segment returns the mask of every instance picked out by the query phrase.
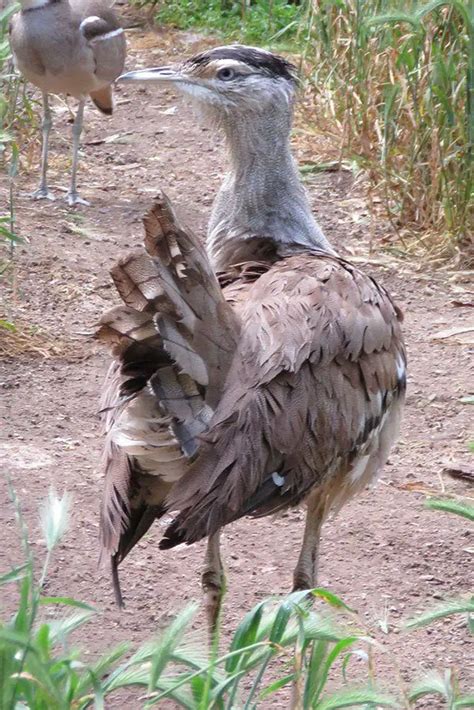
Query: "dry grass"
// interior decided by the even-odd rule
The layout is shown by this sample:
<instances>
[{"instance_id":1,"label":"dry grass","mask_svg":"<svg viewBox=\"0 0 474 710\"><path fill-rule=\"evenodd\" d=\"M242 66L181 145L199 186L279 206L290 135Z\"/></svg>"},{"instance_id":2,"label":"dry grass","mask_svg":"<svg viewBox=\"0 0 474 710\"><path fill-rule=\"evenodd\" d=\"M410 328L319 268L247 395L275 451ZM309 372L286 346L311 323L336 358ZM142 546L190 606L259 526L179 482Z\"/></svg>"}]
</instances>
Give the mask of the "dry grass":
<instances>
[{"instance_id":1,"label":"dry grass","mask_svg":"<svg viewBox=\"0 0 474 710\"><path fill-rule=\"evenodd\" d=\"M472 142L474 114L468 98L474 79L469 73L470 50L474 45L472 21L463 2L401 3L402 9L393 12L387 0L352 0L342 3L325 0L311 0L301 37L304 41L302 68L309 81L305 95L305 110L317 129L332 139L338 157L354 160L366 172L369 203L377 205L382 201L384 211L403 246L410 253L432 253L434 260L463 254L464 259L474 259L472 236L474 222Z\"/></svg>"},{"instance_id":2,"label":"dry grass","mask_svg":"<svg viewBox=\"0 0 474 710\"><path fill-rule=\"evenodd\" d=\"M24 356L47 358L61 356L71 356L71 345L42 329L36 328L28 324L17 321L13 324L0 316L0 359L7 358L16 358Z\"/></svg>"}]
</instances>

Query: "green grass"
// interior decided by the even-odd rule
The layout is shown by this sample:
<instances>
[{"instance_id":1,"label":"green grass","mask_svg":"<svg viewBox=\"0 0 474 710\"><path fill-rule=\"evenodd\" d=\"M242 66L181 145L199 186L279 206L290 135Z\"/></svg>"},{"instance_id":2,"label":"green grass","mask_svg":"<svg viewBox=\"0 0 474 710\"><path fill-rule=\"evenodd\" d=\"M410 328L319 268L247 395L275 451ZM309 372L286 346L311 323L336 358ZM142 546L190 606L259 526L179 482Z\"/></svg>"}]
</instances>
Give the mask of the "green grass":
<instances>
[{"instance_id":1,"label":"green grass","mask_svg":"<svg viewBox=\"0 0 474 710\"><path fill-rule=\"evenodd\" d=\"M13 249L15 244L22 241L15 231L15 219L13 181L17 172L21 143L26 134L30 135L36 124L31 104L23 90L23 85L20 79L13 71L12 58L8 38L8 27L11 16L17 11L18 5L14 3L0 11L0 170L8 175L9 191L7 210L0 217L0 243L6 243L9 257L13 256ZM8 269L8 260L0 260L0 276Z\"/></svg>"},{"instance_id":2,"label":"green grass","mask_svg":"<svg viewBox=\"0 0 474 710\"><path fill-rule=\"evenodd\" d=\"M156 5L156 18L159 23L169 24L182 29L195 28L219 33L229 39L234 39L249 43L269 40L271 37L287 35L289 38L295 35L304 16L304 7L298 3L289 3L284 0L263 0L251 3L246 0L237 1L227 0L211 0L207 3L203 0L174 0L164 3L147 2L147 0L139 0L137 5Z\"/></svg>"},{"instance_id":3,"label":"green grass","mask_svg":"<svg viewBox=\"0 0 474 710\"><path fill-rule=\"evenodd\" d=\"M12 587L16 587L17 608L11 616L0 620L0 707L4 710L81 710L92 707L102 710L112 695L122 689L136 689L136 708L159 707L166 698L185 710L253 710L285 689L293 707L318 710L334 710L338 708L414 708L420 698L437 696L437 707L453 710L472 706L473 696L462 694L456 674L452 669L440 672L432 669L405 691L402 687L398 697L383 691L374 673L374 657L379 647L361 626L359 618L333 592L318 588L310 592L297 592L282 598L269 598L259 603L242 619L222 654L216 650L224 645L222 638L209 650L203 632L190 630L198 608L194 603L187 606L166 628L135 650L127 643L109 649L93 661L86 661L81 650L74 647L74 635L80 628L84 637L89 623L102 624L100 614L90 605L65 596L50 597L45 592L51 558L67 530L71 502L67 494L61 497L52 491L40 509L41 536L45 546L44 560L34 556L19 502L10 481L9 488L18 527L23 558L14 568L0 576L0 592L13 600ZM425 611L405 624L410 631L459 614L466 616L469 630L473 633L474 597L459 597ZM473 506L446 501L443 507L472 520ZM359 685L352 677L355 668Z\"/></svg>"},{"instance_id":4,"label":"green grass","mask_svg":"<svg viewBox=\"0 0 474 710\"><path fill-rule=\"evenodd\" d=\"M298 592L282 598L269 598L256 605L240 622L225 652L220 655L206 647L205 633L197 634L190 629L197 610L197 604L190 604L159 634L135 650L127 643L108 650L92 662L85 661L82 652L73 646L73 634L91 622L102 624L98 611L89 605L68 597L50 597L45 592L51 557L67 530L70 498L51 492L41 508L40 523L46 552L42 561L34 558L20 504L10 482L10 496L13 503L23 551L23 561L0 578L0 591L12 599L12 585L16 586L17 608L10 618L0 620L0 707L4 710L80 710L87 707L104 708L109 697L122 688L136 688L141 708L158 707L166 697L187 710L256 708L263 698L270 698L284 687L294 685L294 692L300 696L306 708L321 710L346 707L398 707L397 701L390 695L376 688L366 668L366 686L353 686L349 681L352 657L369 659L372 641L358 626L356 617L337 596L326 590L313 590L312 596L320 600L317 609L310 604L307 592Z\"/></svg>"},{"instance_id":5,"label":"green grass","mask_svg":"<svg viewBox=\"0 0 474 710\"><path fill-rule=\"evenodd\" d=\"M472 101L474 86L474 19L464 1L418 3L407 0L396 5L385 0L351 0L344 2L321 0L314 3L308 15L304 53L309 69L308 74L318 98L318 108L340 128L342 154L354 158L366 169L371 189L383 197L386 211L395 230L435 232L444 238L444 245L451 250L466 247L474 224L473 177L474 107Z\"/></svg>"},{"instance_id":6,"label":"green grass","mask_svg":"<svg viewBox=\"0 0 474 710\"><path fill-rule=\"evenodd\" d=\"M35 132L37 124L34 108L25 91L24 82L14 70L8 35L8 28L11 17L19 8L18 3L12 3L6 9L0 10L0 168L12 171L12 162L16 163L19 151Z\"/></svg>"}]
</instances>

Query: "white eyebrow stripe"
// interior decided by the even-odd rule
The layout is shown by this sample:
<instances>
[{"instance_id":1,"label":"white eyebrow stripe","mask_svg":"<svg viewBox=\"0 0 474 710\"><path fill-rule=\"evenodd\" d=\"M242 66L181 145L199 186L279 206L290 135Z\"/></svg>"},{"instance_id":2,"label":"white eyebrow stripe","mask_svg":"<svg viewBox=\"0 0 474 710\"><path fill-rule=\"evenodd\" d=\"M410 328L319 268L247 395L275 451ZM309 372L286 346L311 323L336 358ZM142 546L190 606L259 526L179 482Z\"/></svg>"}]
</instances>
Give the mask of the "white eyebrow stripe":
<instances>
[{"instance_id":1,"label":"white eyebrow stripe","mask_svg":"<svg viewBox=\"0 0 474 710\"><path fill-rule=\"evenodd\" d=\"M244 62L234 59L228 58L230 59L224 59L211 59L207 65L217 69L230 67L234 68L249 69L249 65Z\"/></svg>"}]
</instances>

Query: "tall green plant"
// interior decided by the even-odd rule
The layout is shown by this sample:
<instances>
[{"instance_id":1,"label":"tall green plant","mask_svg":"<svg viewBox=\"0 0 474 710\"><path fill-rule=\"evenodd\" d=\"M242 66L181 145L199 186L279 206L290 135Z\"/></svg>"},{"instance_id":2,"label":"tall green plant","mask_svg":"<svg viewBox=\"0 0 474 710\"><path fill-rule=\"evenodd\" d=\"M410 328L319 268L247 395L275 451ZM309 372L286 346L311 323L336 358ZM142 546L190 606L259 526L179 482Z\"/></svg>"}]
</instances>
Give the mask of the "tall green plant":
<instances>
[{"instance_id":1,"label":"tall green plant","mask_svg":"<svg viewBox=\"0 0 474 710\"><path fill-rule=\"evenodd\" d=\"M447 669L442 672L432 669L419 680L415 682L410 690L409 697L412 702L416 702L418 699L433 695L443 698L447 710L455 710L474 707L474 692L466 695L460 691L458 677L454 669ZM456 615L465 616L468 633L474 636L474 594L469 594L445 601L409 620L406 624L406 629L415 630ZM467 500L463 501L453 500L446 496L442 498L431 498L426 501L426 507L434 510L447 512L460 516L470 522L474 522L474 505Z\"/></svg>"},{"instance_id":2,"label":"tall green plant","mask_svg":"<svg viewBox=\"0 0 474 710\"><path fill-rule=\"evenodd\" d=\"M455 244L461 245L467 241L473 227L474 174L473 169L474 107L473 102L474 80L474 18L463 0L454 0L420 3L408 0L395 4L388 0L310 0L305 26L305 56L320 108L340 126L343 138L343 152L359 160L366 167L372 188L384 196L387 211L395 228L431 229L443 232Z\"/></svg>"},{"instance_id":3,"label":"tall green plant","mask_svg":"<svg viewBox=\"0 0 474 710\"><path fill-rule=\"evenodd\" d=\"M71 646L71 635L96 617L97 612L87 604L67 597L51 597L44 594L50 559L67 528L69 499L51 492L41 511L41 528L46 547L45 558L38 571L19 503L11 484L10 491L22 540L23 561L0 578L0 592L11 590L11 585L16 584L18 600L16 612L7 620L0 621L0 707L4 710L80 710L87 707L104 708L106 699L119 689L137 687L142 698L142 707L159 706L166 697L187 710L256 708L263 699L271 697L285 686L293 685L293 705L320 710L359 706L399 707L391 696L379 691L371 683L366 687L352 688L346 684L347 666L352 654L368 657L362 649L374 643L355 628L353 616L338 597L325 590L313 590L312 594L335 609L332 613L312 609L306 592L298 592L282 599L266 599L245 616L232 637L228 651L221 655L208 653L205 643L188 630L198 608L193 603L179 614L171 624L132 654L128 644L121 644L90 664L84 662L80 653ZM42 609L53 606L58 610L54 621L44 621ZM329 690L327 681L337 682L338 673L343 673L340 691Z\"/></svg>"},{"instance_id":4,"label":"tall green plant","mask_svg":"<svg viewBox=\"0 0 474 710\"><path fill-rule=\"evenodd\" d=\"M68 597L49 597L44 592L51 557L67 529L70 500L51 492L41 508L40 524L47 554L41 564L34 557L19 502L9 483L22 544L23 561L0 577L0 593L17 587L17 608L9 619L0 620L0 707L4 710L78 710L91 707L102 709L110 695L123 688L136 688L141 698L141 708L159 707L167 698L186 710L230 710L236 707L253 710L286 688L291 697L291 707L319 710L350 708L401 707L400 701L376 688L369 658L376 648L372 639L357 628L357 618L335 594L323 589L295 593L283 598L271 598L258 603L240 622L225 653L209 652L200 636L189 629L197 610L197 604L191 604L154 638L132 653L129 644L122 644L104 654L92 663L86 663L71 643L72 634L95 618L100 623L96 610L84 603ZM448 710L472 707L473 696L460 691L456 673L452 669L441 672L432 670L412 686L406 697L415 705L421 697L439 696ZM454 614L466 616L469 629L473 633L474 597L459 597L425 611L407 623L406 628L413 630ZM427 501L430 508L450 511L472 522L474 511L471 504L442 499ZM352 656L368 660L369 682L363 687L351 687L348 680ZM55 619L46 621L42 609L52 606L56 609ZM313 608L308 597L316 598L320 608Z\"/></svg>"},{"instance_id":5,"label":"tall green plant","mask_svg":"<svg viewBox=\"0 0 474 710\"><path fill-rule=\"evenodd\" d=\"M8 162L8 150L14 142L14 131L17 122L21 121L21 115L23 110L18 101L20 88L20 80L14 73L8 35L8 28L11 17L18 9L17 4L13 4L0 11L0 164ZM30 105L25 98L25 107Z\"/></svg>"},{"instance_id":6,"label":"tall green plant","mask_svg":"<svg viewBox=\"0 0 474 710\"><path fill-rule=\"evenodd\" d=\"M16 244L22 241L16 232L15 223L14 179L17 173L19 158L19 145L26 133L30 132L35 123L31 107L31 103L22 89L21 79L14 73L8 35L8 27L11 17L19 8L18 4L13 3L6 8L0 11L0 169L6 172L9 184L9 190L7 212L0 215L0 247L2 242L7 244L8 250L6 259L0 259L0 277L6 272Z\"/></svg>"}]
</instances>

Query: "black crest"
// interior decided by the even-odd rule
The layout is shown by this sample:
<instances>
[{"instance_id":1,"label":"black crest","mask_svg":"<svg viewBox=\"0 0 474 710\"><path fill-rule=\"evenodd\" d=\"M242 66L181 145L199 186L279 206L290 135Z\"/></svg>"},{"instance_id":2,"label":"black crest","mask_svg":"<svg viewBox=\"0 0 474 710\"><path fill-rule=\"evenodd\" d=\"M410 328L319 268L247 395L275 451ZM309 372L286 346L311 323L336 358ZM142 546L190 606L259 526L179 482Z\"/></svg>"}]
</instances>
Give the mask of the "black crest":
<instances>
[{"instance_id":1,"label":"black crest","mask_svg":"<svg viewBox=\"0 0 474 710\"><path fill-rule=\"evenodd\" d=\"M248 65L259 71L267 74L272 77L279 78L283 78L289 81L297 82L296 68L294 65L282 57L260 49L237 44L223 47L219 47L199 54L189 59L185 64L196 66L202 66L210 63L211 61L221 59L231 59L239 61Z\"/></svg>"}]
</instances>

